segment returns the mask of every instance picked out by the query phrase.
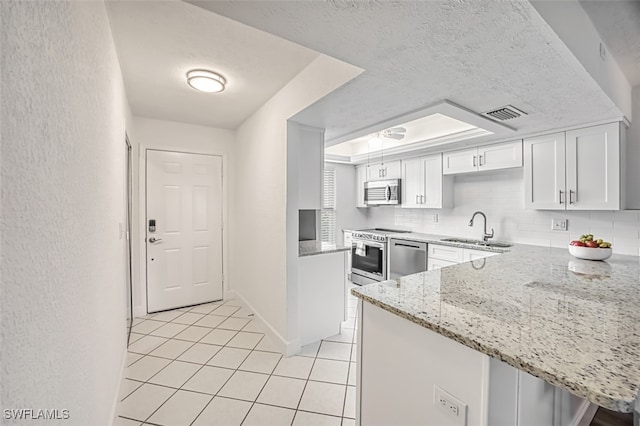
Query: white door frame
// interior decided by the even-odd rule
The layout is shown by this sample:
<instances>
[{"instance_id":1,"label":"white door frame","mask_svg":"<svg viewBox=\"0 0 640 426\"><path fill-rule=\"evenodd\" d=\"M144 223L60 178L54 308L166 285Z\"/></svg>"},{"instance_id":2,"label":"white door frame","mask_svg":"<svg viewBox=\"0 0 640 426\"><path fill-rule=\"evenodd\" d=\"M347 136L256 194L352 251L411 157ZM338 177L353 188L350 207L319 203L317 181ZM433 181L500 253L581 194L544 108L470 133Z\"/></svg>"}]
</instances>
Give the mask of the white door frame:
<instances>
[{"instance_id":1,"label":"white door frame","mask_svg":"<svg viewBox=\"0 0 640 426\"><path fill-rule=\"evenodd\" d=\"M207 150L195 150L178 146L154 145L140 144L137 151L138 159L138 185L137 204L137 217L132 220L138 227L135 237L139 248L133 262L139 269L138 280L134 284L134 317L144 316L148 313L147 294L146 251L146 175L146 155L148 150L164 151L190 154L213 155L222 157L222 224L223 228L222 237L222 263L224 277L223 284L223 299L226 295L228 290L228 240L228 180L228 154L215 149ZM136 195L134 190L134 201ZM140 301L137 305L135 301Z\"/></svg>"}]
</instances>

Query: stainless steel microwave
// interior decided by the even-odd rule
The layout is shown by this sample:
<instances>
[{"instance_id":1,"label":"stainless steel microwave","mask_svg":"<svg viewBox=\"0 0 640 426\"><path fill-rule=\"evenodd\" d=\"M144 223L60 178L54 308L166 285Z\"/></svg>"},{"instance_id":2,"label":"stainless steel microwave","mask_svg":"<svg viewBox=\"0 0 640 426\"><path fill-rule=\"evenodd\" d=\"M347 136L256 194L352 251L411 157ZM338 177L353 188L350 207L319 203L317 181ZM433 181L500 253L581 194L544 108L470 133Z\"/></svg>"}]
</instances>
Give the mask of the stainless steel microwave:
<instances>
[{"instance_id":1,"label":"stainless steel microwave","mask_svg":"<svg viewBox=\"0 0 640 426\"><path fill-rule=\"evenodd\" d=\"M388 180L381 180L364 182L364 192L365 204L370 205L398 205L401 201L401 179L390 179Z\"/></svg>"}]
</instances>

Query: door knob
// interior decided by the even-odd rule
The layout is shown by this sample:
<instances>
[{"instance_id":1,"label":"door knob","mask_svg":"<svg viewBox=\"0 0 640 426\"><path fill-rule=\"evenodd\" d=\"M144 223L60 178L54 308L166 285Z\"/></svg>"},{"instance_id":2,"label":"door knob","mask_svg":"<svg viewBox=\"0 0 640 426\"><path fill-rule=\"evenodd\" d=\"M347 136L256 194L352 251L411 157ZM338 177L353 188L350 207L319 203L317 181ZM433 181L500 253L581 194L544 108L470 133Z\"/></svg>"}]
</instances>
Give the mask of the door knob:
<instances>
[{"instance_id":1,"label":"door knob","mask_svg":"<svg viewBox=\"0 0 640 426\"><path fill-rule=\"evenodd\" d=\"M158 238L152 237L150 237L148 241L151 243L153 243L158 242L163 240Z\"/></svg>"}]
</instances>

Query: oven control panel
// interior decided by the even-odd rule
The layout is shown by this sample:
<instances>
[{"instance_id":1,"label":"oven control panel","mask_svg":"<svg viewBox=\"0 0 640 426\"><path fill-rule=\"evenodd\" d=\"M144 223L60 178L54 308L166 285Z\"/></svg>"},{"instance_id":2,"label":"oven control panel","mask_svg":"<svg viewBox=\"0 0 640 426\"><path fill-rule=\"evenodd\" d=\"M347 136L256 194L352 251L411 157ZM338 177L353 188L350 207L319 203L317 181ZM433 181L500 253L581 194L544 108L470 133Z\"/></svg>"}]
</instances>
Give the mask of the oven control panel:
<instances>
[{"instance_id":1,"label":"oven control panel","mask_svg":"<svg viewBox=\"0 0 640 426\"><path fill-rule=\"evenodd\" d=\"M352 238L357 239L363 240L367 240L381 242L386 242L386 236L381 235L362 232L353 232L352 234Z\"/></svg>"}]
</instances>

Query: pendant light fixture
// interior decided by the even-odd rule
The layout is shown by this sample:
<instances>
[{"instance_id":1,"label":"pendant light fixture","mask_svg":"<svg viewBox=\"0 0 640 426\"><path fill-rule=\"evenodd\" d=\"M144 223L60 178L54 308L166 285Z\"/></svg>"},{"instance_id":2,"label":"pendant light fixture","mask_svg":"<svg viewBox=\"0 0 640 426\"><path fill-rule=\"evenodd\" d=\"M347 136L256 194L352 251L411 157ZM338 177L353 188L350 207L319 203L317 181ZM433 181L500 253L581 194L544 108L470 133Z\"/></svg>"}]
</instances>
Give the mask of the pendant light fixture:
<instances>
[{"instance_id":1,"label":"pendant light fixture","mask_svg":"<svg viewBox=\"0 0 640 426\"><path fill-rule=\"evenodd\" d=\"M195 69L187 72L186 76L187 78L187 83L193 88L201 92L212 93L222 92L225 88L226 82L225 78L218 74L212 71L200 69Z\"/></svg>"}]
</instances>

